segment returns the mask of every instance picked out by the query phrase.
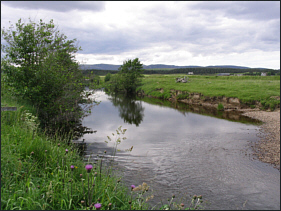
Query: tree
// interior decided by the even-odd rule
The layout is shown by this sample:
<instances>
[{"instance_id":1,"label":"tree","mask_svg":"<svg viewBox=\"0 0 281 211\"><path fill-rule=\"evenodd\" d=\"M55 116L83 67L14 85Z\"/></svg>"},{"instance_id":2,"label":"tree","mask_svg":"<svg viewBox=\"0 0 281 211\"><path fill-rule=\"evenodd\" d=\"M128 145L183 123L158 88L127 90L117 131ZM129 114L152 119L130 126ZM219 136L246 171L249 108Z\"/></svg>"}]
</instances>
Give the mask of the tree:
<instances>
[{"instance_id":1,"label":"tree","mask_svg":"<svg viewBox=\"0 0 281 211\"><path fill-rule=\"evenodd\" d=\"M34 23L29 18L29 23L23 23L20 18L15 27L12 25L7 30L3 27L1 35L8 45L1 45L1 51L6 54L3 60L3 69L1 69L7 76L7 81L14 89L17 96L28 100L38 108L38 114L43 127L48 127L51 131L59 127L65 127L69 131L70 125L76 124L79 119L85 115L85 111L79 105L83 100L81 93L84 89L83 80L83 75L75 60L74 53L82 49L75 45L76 39L68 40L66 36L58 31L52 20L47 24L40 20L39 23Z\"/></svg>"},{"instance_id":2,"label":"tree","mask_svg":"<svg viewBox=\"0 0 281 211\"><path fill-rule=\"evenodd\" d=\"M132 62L132 60L124 61L120 68L119 69L119 73L123 76L123 80L124 88L127 93L134 93L136 90L137 86L139 86L141 81L141 77L143 77L143 75L141 74L143 70L143 66L138 59L139 58L135 58Z\"/></svg>"},{"instance_id":3,"label":"tree","mask_svg":"<svg viewBox=\"0 0 281 211\"><path fill-rule=\"evenodd\" d=\"M136 91L137 86L139 86L141 82L141 77L143 77L142 73L143 71L143 66L138 59L138 58L133 59L135 60L128 60L123 62L123 65L122 65L118 68L119 72L111 77L110 82L108 86L111 91L116 92L124 92L130 94L135 93Z\"/></svg>"},{"instance_id":4,"label":"tree","mask_svg":"<svg viewBox=\"0 0 281 211\"><path fill-rule=\"evenodd\" d=\"M107 73L104 79L104 82L110 81L111 75L110 73Z\"/></svg>"}]
</instances>

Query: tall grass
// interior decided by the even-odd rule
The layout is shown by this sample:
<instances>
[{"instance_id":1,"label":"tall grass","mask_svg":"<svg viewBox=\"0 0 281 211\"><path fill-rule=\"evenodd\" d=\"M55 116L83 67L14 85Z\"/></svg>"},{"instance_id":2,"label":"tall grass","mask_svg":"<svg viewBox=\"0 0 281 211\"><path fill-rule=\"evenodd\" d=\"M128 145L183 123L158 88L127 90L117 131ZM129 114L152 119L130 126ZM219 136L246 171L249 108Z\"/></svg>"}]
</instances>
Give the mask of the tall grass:
<instances>
[{"instance_id":1,"label":"tall grass","mask_svg":"<svg viewBox=\"0 0 281 211\"><path fill-rule=\"evenodd\" d=\"M26 113L30 113L31 109L27 110L25 106L21 106L15 111L1 111L1 209L6 210L18 209L31 210L41 210L45 209L50 210L73 210L88 209L98 203L102 205L101 209L129 209L129 205L128 201L131 200L128 190L123 184L119 183L118 178L113 175L111 171L101 171L102 164L88 163L94 166L93 170L89 174L85 168L85 164L74 146L67 144L64 140L54 139L50 139L42 133L36 133L36 122L36 118L26 118ZM89 187L86 181L89 181Z\"/></svg>"}]
</instances>

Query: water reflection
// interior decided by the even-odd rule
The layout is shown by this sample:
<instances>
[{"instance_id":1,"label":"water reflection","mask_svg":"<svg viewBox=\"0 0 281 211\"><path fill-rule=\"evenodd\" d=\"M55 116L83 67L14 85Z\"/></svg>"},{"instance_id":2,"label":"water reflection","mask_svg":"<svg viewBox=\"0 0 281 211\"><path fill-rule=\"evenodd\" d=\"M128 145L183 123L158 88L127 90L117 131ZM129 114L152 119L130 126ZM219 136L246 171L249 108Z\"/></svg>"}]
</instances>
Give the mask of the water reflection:
<instances>
[{"instance_id":1,"label":"water reflection","mask_svg":"<svg viewBox=\"0 0 281 211\"><path fill-rule=\"evenodd\" d=\"M131 96L125 95L127 96L118 95L114 94L116 95L109 95L108 99L112 102L115 107L117 107L119 112L119 116L123 119L125 123L134 124L137 126L143 121L144 113L144 109L141 103L141 101L137 101L135 96Z\"/></svg>"},{"instance_id":2,"label":"water reflection","mask_svg":"<svg viewBox=\"0 0 281 211\"><path fill-rule=\"evenodd\" d=\"M243 124L238 121L242 120L232 115L219 114L214 110L206 110L204 115L198 113L205 111L203 107L192 107L185 104L173 103L156 99L144 99L140 102L135 99L124 99L120 96L109 96L102 92L97 92L96 95L101 104L92 109L91 115L85 118L83 123L97 132L93 134L85 134L83 138L87 144L87 155L99 154L106 150L108 151L107 156L111 155L113 143L105 144L106 137L116 130L120 125L127 130L125 135L126 139L120 145L121 151L116 153L116 162L124 175L123 180L125 184L141 184L146 181L154 192L155 198L151 201L152 205L168 198L175 193L177 199L186 195L185 191L192 195L203 195L205 201L210 201L206 209L241 209L243 204L247 200L245 209L280 209L280 172L268 165L252 159L249 143L256 141L257 127L251 124ZM129 153L124 151L132 146L135 148ZM236 122L229 121L222 118L229 118ZM246 123L253 120L245 119ZM138 114L131 114L136 110Z\"/></svg>"},{"instance_id":3,"label":"water reflection","mask_svg":"<svg viewBox=\"0 0 281 211\"><path fill-rule=\"evenodd\" d=\"M246 123L256 124L260 124L262 122L261 121L245 116L241 115L242 112L238 111L223 111L225 112L219 111L214 107L210 107L195 105L189 105L185 103L179 102L172 102L155 98L143 97L138 97L138 99L148 103L151 104L157 105L163 107L175 108L175 110L179 112L185 116L190 112L208 116L216 117L217 118L226 119L232 121Z\"/></svg>"}]
</instances>

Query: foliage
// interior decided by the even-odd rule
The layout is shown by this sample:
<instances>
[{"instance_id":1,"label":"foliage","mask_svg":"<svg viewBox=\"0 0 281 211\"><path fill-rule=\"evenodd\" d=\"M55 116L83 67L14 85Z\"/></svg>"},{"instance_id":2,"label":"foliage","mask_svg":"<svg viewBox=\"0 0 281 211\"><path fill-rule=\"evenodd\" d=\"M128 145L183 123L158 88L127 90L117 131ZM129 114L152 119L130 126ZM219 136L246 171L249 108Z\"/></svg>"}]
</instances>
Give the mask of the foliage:
<instances>
[{"instance_id":1,"label":"foliage","mask_svg":"<svg viewBox=\"0 0 281 211\"><path fill-rule=\"evenodd\" d=\"M129 209L128 201L132 199L127 193L127 189L124 185L120 183L120 178L115 176L110 168L106 171L102 171L101 161L97 163L93 163L93 169L89 174L85 169L85 164L77 152L77 148L71 145L67 145L64 140L58 139L50 139L39 133L34 134L29 128L30 119L22 119L23 116L35 116L25 109L26 106L22 106L16 111L1 112L1 127L3 131L1 135L1 210L21 209L28 210L80 210L87 209L94 203L98 202L102 204L102 209L106 209L110 208L116 210ZM87 185L88 179L91 180L91 187Z\"/></svg>"},{"instance_id":2,"label":"foliage","mask_svg":"<svg viewBox=\"0 0 281 211\"><path fill-rule=\"evenodd\" d=\"M98 89L102 87L103 83L103 82L100 77L99 75L93 74L92 70L91 73L85 75L84 73L85 81L84 83L86 87L89 87L89 89Z\"/></svg>"},{"instance_id":3,"label":"foliage","mask_svg":"<svg viewBox=\"0 0 281 211\"><path fill-rule=\"evenodd\" d=\"M118 73L112 76L109 82L107 87L110 91L117 92L134 93L136 92L136 88L140 85L141 81L142 74L142 65L138 59L139 58L136 58L133 60L124 61L120 68Z\"/></svg>"},{"instance_id":4,"label":"foliage","mask_svg":"<svg viewBox=\"0 0 281 211\"><path fill-rule=\"evenodd\" d=\"M14 89L14 94L19 98L28 99L38 110L38 116L41 122L41 128L47 128L52 134L58 126L67 132L87 113L78 104L84 101L81 93L84 89L83 79L83 75L77 63L74 59L74 53L81 49L75 46L76 39L68 40L66 35L59 33L52 20L48 23L44 23L41 19L38 24L33 22L29 19L29 23L22 23L20 18L14 27L14 24L8 29L3 28L1 35L8 45L1 45L1 49L5 55L1 65L1 70L5 75L6 84Z\"/></svg>"},{"instance_id":5,"label":"foliage","mask_svg":"<svg viewBox=\"0 0 281 211\"><path fill-rule=\"evenodd\" d=\"M223 104L219 103L221 104L218 104L217 110L219 111L223 111L224 109L224 108Z\"/></svg>"},{"instance_id":6,"label":"foliage","mask_svg":"<svg viewBox=\"0 0 281 211\"><path fill-rule=\"evenodd\" d=\"M111 74L109 73L107 73L104 79L104 82L110 81L111 77Z\"/></svg>"}]
</instances>

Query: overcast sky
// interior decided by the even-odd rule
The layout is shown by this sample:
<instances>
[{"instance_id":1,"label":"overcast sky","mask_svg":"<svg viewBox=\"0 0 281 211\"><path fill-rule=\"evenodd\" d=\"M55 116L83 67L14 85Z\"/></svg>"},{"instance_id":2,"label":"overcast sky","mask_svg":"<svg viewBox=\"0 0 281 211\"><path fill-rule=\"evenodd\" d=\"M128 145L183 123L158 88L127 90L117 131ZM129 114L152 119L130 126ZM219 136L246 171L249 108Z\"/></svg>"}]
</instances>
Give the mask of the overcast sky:
<instances>
[{"instance_id":1,"label":"overcast sky","mask_svg":"<svg viewBox=\"0 0 281 211\"><path fill-rule=\"evenodd\" d=\"M19 18L28 23L28 17L37 22L40 18L47 23L52 19L62 32L70 39L76 38L83 50L77 54L76 58L80 63L93 64L121 64L126 60L138 57L144 65L157 64L184 65L197 65L201 66L216 65L232 65L280 69L280 1L274 1L193 1L182 1L178 2L166 1L137 1L133 2L127 1L122 2L114 1L107 2L98 1L1 1L1 28L10 26L9 22L16 23Z\"/></svg>"}]
</instances>

